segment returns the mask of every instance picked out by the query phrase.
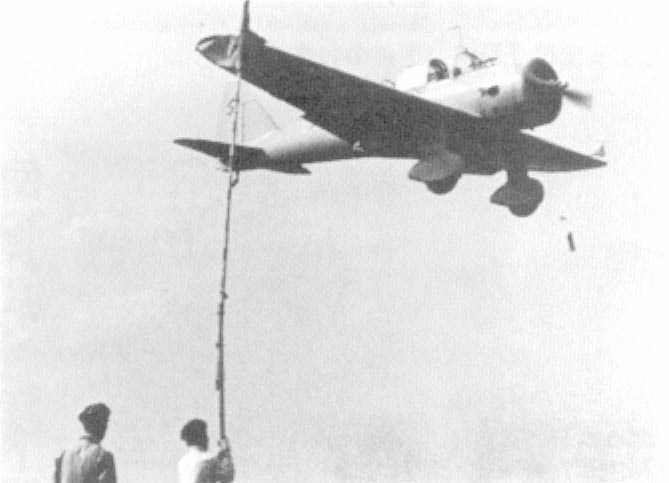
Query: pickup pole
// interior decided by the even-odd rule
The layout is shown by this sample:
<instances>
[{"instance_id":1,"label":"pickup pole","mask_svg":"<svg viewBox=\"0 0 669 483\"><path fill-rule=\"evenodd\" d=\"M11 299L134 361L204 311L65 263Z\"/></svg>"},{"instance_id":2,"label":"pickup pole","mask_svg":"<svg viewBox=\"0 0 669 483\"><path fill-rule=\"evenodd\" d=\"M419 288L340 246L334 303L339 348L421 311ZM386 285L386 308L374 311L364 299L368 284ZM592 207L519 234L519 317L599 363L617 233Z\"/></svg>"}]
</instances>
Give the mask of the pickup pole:
<instances>
[{"instance_id":1,"label":"pickup pole","mask_svg":"<svg viewBox=\"0 0 669 483\"><path fill-rule=\"evenodd\" d=\"M233 189L239 180L239 173L236 167L236 148L238 131L241 83L242 77L242 51L245 34L248 29L248 4L249 0L245 0L244 5L243 18L239 36L237 40L238 57L237 78L235 93L231 104L233 117L232 130L232 137L227 155L228 164L226 165L224 156L219 160L227 167L228 177L227 188L224 243L223 252L223 262L220 292L220 300L218 314L218 340L216 345L218 350L218 359L216 385L219 395L219 419L220 439L223 443L226 439L225 387L224 331L225 307L228 296L226 291L228 258L230 235L232 196Z\"/></svg>"}]
</instances>

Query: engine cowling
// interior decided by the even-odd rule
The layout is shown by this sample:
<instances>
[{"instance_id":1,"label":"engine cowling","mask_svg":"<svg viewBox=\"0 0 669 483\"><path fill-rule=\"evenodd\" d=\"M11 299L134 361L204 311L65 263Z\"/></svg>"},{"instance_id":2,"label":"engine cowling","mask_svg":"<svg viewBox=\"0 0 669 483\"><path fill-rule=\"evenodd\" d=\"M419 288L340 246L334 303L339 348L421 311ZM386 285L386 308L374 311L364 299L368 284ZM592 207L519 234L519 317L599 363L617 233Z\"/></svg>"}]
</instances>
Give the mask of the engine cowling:
<instances>
[{"instance_id":1,"label":"engine cowling","mask_svg":"<svg viewBox=\"0 0 669 483\"><path fill-rule=\"evenodd\" d=\"M524 111L523 120L524 127L533 127L552 122L559 114L562 103L562 87L555 71L548 62L540 58L535 58L525 66L522 76L522 102Z\"/></svg>"},{"instance_id":2,"label":"engine cowling","mask_svg":"<svg viewBox=\"0 0 669 483\"><path fill-rule=\"evenodd\" d=\"M519 80L503 85L494 85L481 90L481 99L480 110L483 117L502 120L518 129L531 128L552 122L558 115L561 109L563 88L558 79L556 72L548 62L540 58L534 58L524 68Z\"/></svg>"}]
</instances>

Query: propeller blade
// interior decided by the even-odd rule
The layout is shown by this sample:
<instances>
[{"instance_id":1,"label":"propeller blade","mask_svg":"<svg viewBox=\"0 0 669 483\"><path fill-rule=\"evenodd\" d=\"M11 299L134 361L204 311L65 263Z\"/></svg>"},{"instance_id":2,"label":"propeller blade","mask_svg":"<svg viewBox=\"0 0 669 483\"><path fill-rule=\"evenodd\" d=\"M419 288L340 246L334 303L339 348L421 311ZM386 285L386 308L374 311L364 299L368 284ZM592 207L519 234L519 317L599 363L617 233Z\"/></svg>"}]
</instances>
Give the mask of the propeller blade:
<instances>
[{"instance_id":1,"label":"propeller blade","mask_svg":"<svg viewBox=\"0 0 669 483\"><path fill-rule=\"evenodd\" d=\"M592 95L588 93L569 88L565 86L562 92L563 96L570 101L577 105L581 107L590 108L592 105Z\"/></svg>"}]
</instances>

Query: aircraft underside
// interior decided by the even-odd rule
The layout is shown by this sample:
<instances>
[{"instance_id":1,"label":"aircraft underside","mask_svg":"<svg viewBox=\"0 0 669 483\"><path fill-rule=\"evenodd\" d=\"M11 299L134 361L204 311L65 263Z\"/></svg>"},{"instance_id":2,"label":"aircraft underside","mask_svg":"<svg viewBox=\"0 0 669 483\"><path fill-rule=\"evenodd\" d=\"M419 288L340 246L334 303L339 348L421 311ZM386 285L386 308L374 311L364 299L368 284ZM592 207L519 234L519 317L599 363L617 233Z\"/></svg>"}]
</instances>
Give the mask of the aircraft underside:
<instances>
[{"instance_id":1,"label":"aircraft underside","mask_svg":"<svg viewBox=\"0 0 669 483\"><path fill-rule=\"evenodd\" d=\"M302 124L269 133L257 140L253 147L243 146L235 167L240 170L265 169L288 174L310 174L309 169L303 165L309 164L364 157L412 158L419 159L407 174L410 179L424 183L427 189L433 193L443 195L453 190L463 174L491 175L503 170L508 171L507 182L490 197L490 202L507 207L515 216L528 216L534 212L543 199L543 187L539 181L528 176L526 167L516 156L506 158L499 154L499 150L507 154L513 151L508 145L498 150L498 156L491 155L495 147L478 146L467 154L462 155L448 149L442 145L433 144L412 156L405 148L395 153L376 144L372 150L361 143L351 144L316 126ZM227 156L228 144L201 140L178 139L177 143L221 159Z\"/></svg>"},{"instance_id":2,"label":"aircraft underside","mask_svg":"<svg viewBox=\"0 0 669 483\"><path fill-rule=\"evenodd\" d=\"M528 176L528 171L571 171L604 166L602 161L533 135L525 131L556 120L565 97L578 105L589 106L589 96L568 87L548 62L535 57L519 72L508 72L497 65L496 58L481 59L466 50L469 63L449 72L446 63L433 60L418 70L412 69L394 85L376 83L272 47L245 22L239 35L212 35L198 42L196 49L210 62L301 111L303 120L284 128L276 129L253 141L252 146L241 146L234 164L235 170L264 169L293 174L308 174L304 164L362 157L408 158L418 160L408 173L410 179L424 183L432 193L445 194L454 189L463 174L492 174L506 170L508 181L490 196L490 202L507 207L515 216L529 216L543 200L544 192L541 182ZM178 143L216 157L229 166L226 144L194 139L179 139Z\"/></svg>"}]
</instances>

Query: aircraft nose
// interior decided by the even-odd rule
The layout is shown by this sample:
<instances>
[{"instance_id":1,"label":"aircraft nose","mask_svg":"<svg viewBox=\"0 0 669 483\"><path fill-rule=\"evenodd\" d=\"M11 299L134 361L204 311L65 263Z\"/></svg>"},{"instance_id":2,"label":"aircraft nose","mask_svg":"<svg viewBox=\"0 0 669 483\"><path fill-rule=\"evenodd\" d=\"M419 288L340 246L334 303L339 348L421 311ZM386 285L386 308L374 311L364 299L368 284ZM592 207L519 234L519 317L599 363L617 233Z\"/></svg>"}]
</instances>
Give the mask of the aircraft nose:
<instances>
[{"instance_id":1,"label":"aircraft nose","mask_svg":"<svg viewBox=\"0 0 669 483\"><path fill-rule=\"evenodd\" d=\"M559 86L558 77L554 69L546 60L539 58L534 58L525 66L524 73L525 80L543 86L554 87Z\"/></svg>"},{"instance_id":2,"label":"aircraft nose","mask_svg":"<svg viewBox=\"0 0 669 483\"><path fill-rule=\"evenodd\" d=\"M560 82L554 69L545 59L535 58L528 63L524 70L524 83L537 92L542 91L544 96L551 95L555 96L559 95L579 106L588 108L591 107L592 97L589 93L570 88L566 82Z\"/></svg>"}]
</instances>

